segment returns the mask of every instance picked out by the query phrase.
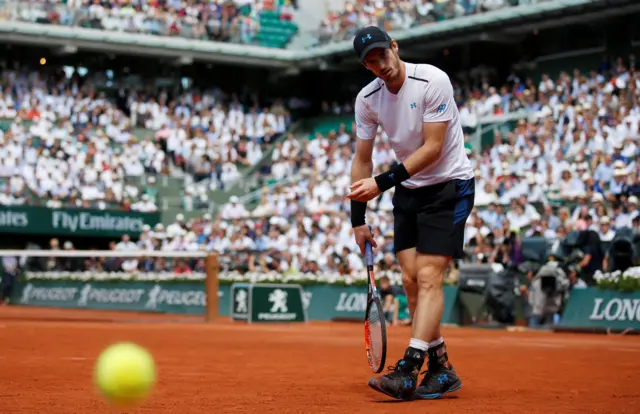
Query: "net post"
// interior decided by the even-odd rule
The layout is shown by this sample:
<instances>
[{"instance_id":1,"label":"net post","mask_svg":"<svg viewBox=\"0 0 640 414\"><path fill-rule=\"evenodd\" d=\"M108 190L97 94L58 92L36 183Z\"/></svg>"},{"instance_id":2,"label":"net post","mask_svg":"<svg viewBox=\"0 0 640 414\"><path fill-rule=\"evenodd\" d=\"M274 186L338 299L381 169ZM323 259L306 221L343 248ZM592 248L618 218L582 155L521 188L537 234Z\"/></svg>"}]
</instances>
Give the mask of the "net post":
<instances>
[{"instance_id":1,"label":"net post","mask_svg":"<svg viewBox=\"0 0 640 414\"><path fill-rule=\"evenodd\" d=\"M206 277L205 281L206 301L205 319L207 323L211 323L217 319L219 315L219 298L218 294L219 290L219 283L218 274L219 268L217 255L213 253L206 256Z\"/></svg>"}]
</instances>

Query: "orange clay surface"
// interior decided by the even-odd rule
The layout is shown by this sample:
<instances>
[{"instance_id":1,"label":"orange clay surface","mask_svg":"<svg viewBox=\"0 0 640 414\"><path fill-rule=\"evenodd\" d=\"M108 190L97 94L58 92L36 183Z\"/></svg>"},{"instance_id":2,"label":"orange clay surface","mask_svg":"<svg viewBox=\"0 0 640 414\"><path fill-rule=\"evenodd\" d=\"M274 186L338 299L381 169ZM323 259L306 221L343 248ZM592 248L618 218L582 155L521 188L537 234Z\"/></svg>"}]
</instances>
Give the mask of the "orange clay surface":
<instances>
[{"instance_id":1,"label":"orange clay surface","mask_svg":"<svg viewBox=\"0 0 640 414\"><path fill-rule=\"evenodd\" d=\"M205 324L195 319L149 315L0 306L0 413L82 414L119 412L105 404L97 394L92 381L93 364L100 351L114 341L133 341L149 349L157 361L160 381L152 396L143 406L125 412L132 413L349 413L588 413L640 413L640 337L566 334L451 328L443 330L450 356L463 382L463 388L450 397L435 401L396 402L368 388L367 380L371 374L366 361L363 343L363 326L358 323L311 323L304 325L251 325L223 320L215 324ZM389 328L389 365L402 355L411 332L407 327Z\"/></svg>"}]
</instances>

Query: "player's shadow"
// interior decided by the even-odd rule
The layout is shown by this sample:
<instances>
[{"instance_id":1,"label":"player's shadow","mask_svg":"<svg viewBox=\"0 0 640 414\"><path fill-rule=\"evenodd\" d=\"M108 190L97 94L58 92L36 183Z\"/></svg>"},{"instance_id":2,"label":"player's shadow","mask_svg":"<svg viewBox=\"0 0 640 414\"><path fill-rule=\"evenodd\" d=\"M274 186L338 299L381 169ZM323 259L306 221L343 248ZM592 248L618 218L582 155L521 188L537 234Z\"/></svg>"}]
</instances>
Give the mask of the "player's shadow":
<instances>
[{"instance_id":1,"label":"player's shadow","mask_svg":"<svg viewBox=\"0 0 640 414\"><path fill-rule=\"evenodd\" d=\"M404 401L406 400L384 399L376 399L372 402L383 404L406 403L411 403L429 401L452 400L458 399L459 397L455 395L450 395L452 396L445 396L435 399L431 400L419 399L415 399Z\"/></svg>"},{"instance_id":2,"label":"player's shadow","mask_svg":"<svg viewBox=\"0 0 640 414\"><path fill-rule=\"evenodd\" d=\"M397 400L390 397L385 397L382 393L377 393L372 390L368 390L367 395L372 397L369 401L376 403L385 404L408 403L423 401L453 400L454 400L460 397L457 395L453 395L447 394L437 399L431 400L419 399L417 398L409 400ZM359 384L353 384L352 389L359 394L362 392L362 386ZM370 392L377 394L378 395L371 396Z\"/></svg>"}]
</instances>

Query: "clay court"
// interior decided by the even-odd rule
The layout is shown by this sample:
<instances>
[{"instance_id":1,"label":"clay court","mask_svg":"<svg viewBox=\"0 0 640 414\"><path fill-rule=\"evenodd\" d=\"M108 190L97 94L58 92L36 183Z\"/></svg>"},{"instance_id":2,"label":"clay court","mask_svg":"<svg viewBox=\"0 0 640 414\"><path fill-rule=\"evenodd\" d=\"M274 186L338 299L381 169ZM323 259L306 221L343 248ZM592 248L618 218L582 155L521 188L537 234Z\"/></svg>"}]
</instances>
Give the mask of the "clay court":
<instances>
[{"instance_id":1,"label":"clay court","mask_svg":"<svg viewBox=\"0 0 640 414\"><path fill-rule=\"evenodd\" d=\"M159 383L151 399L139 408L127 413L396 413L419 412L462 413L592 413L640 413L640 337L568 334L453 328L446 329L444 333L454 364L464 383L463 388L448 398L435 401L396 402L374 392L365 385L370 374L364 353L362 325L355 323L311 323L304 325L251 325L223 320L216 324L204 324L195 319L180 318L169 320L164 316L85 311L72 311L3 306L0 310L0 413L114 413L97 395L92 382L93 362L103 348L116 341L133 341L148 348L157 359ZM389 329L390 365L400 357L407 344L410 329L402 327Z\"/></svg>"}]
</instances>

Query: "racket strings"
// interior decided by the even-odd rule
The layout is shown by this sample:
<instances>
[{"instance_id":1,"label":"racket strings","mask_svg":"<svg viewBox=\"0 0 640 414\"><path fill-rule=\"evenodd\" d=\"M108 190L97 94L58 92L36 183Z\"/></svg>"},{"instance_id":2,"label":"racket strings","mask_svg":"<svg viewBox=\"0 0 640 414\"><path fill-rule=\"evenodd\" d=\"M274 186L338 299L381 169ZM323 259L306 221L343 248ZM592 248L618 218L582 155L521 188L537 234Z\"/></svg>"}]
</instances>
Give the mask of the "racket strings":
<instances>
[{"instance_id":1,"label":"racket strings","mask_svg":"<svg viewBox=\"0 0 640 414\"><path fill-rule=\"evenodd\" d=\"M381 312L375 300L371 305L369 313L367 316L368 326L367 332L368 336L368 342L370 349L371 359L375 367L380 367L382 362L384 342L382 329Z\"/></svg>"}]
</instances>

